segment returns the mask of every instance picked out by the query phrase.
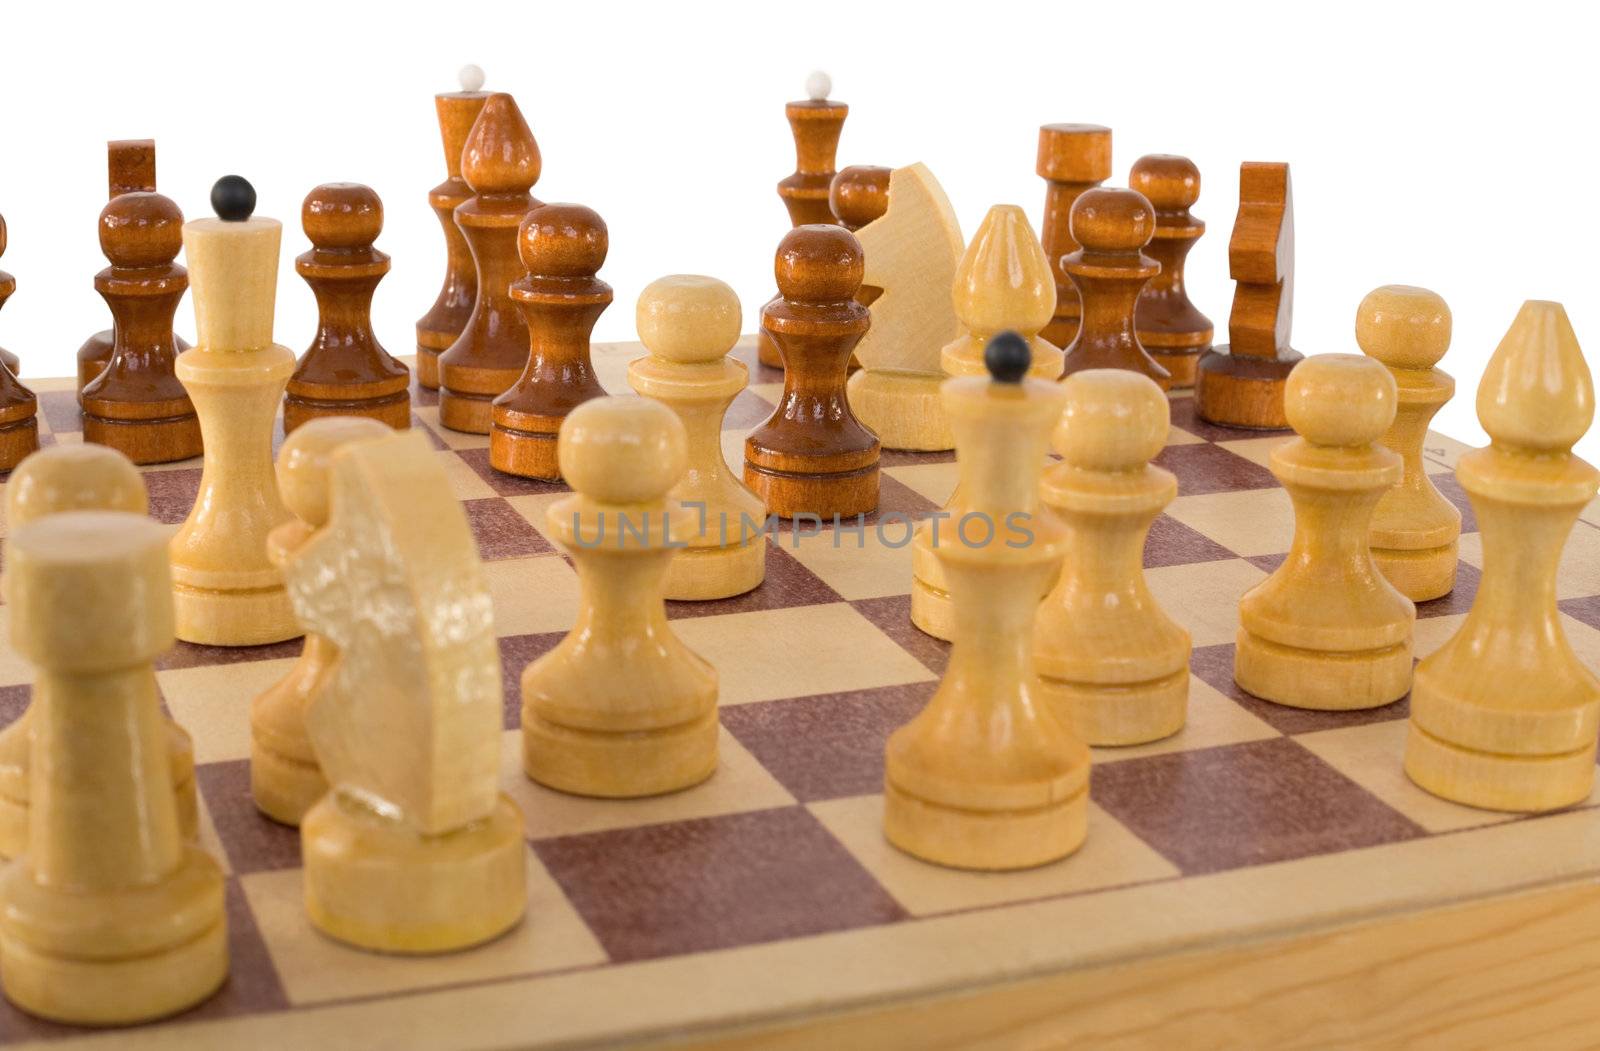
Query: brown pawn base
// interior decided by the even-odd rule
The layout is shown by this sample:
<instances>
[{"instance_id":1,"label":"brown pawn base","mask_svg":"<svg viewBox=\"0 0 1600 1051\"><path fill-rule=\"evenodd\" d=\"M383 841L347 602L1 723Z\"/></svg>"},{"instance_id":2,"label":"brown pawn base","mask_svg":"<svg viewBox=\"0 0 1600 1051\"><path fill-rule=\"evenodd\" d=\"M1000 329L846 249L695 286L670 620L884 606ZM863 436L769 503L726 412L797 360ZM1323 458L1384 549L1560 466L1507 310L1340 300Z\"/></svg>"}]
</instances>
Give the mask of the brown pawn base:
<instances>
[{"instance_id":1,"label":"brown pawn base","mask_svg":"<svg viewBox=\"0 0 1600 1051\"><path fill-rule=\"evenodd\" d=\"M398 393L375 399L330 399L299 397L291 394L285 396L284 404L283 427L286 435L309 420L326 417L365 417L374 419L396 430L410 429L411 414L409 392L403 389Z\"/></svg>"},{"instance_id":2,"label":"brown pawn base","mask_svg":"<svg viewBox=\"0 0 1600 1051\"><path fill-rule=\"evenodd\" d=\"M489 435L493 422L493 401L515 384L520 377L521 370L462 369L440 361L439 411L441 424L450 429L466 433Z\"/></svg>"},{"instance_id":3,"label":"brown pawn base","mask_svg":"<svg viewBox=\"0 0 1600 1051\"><path fill-rule=\"evenodd\" d=\"M1438 547L1416 550L1371 547L1371 553L1374 561L1386 579L1399 591L1414 602L1423 602L1442 597L1453 590L1458 564L1458 542L1453 540L1449 544Z\"/></svg>"},{"instance_id":4,"label":"brown pawn base","mask_svg":"<svg viewBox=\"0 0 1600 1051\"><path fill-rule=\"evenodd\" d=\"M77 390L81 401L82 393L85 387L99 377L109 363L113 353L114 335L113 330L104 330L89 337L77 352Z\"/></svg>"},{"instance_id":5,"label":"brown pawn base","mask_svg":"<svg viewBox=\"0 0 1600 1051\"><path fill-rule=\"evenodd\" d=\"M1234 677L1237 684L1251 695L1290 707L1323 711L1343 711L1381 707L1401 699L1411 688L1414 652L1410 641L1389 647L1351 652L1314 651L1270 642L1241 628L1236 638Z\"/></svg>"},{"instance_id":6,"label":"brown pawn base","mask_svg":"<svg viewBox=\"0 0 1600 1051\"><path fill-rule=\"evenodd\" d=\"M548 417L514 411L497 406L493 409L493 420L489 434L490 465L496 470L517 476L554 481L560 478L557 454L557 439L563 417Z\"/></svg>"},{"instance_id":7,"label":"brown pawn base","mask_svg":"<svg viewBox=\"0 0 1600 1051\"><path fill-rule=\"evenodd\" d=\"M868 464L847 471L822 473L788 471L746 459L743 475L745 484L753 490L770 513L782 518L793 518L799 515L815 515L826 521L837 515L844 518L868 514L877 509L879 497L879 468L876 447Z\"/></svg>"},{"instance_id":8,"label":"brown pawn base","mask_svg":"<svg viewBox=\"0 0 1600 1051\"><path fill-rule=\"evenodd\" d=\"M1304 355L1290 349L1275 359L1229 354L1229 345L1221 345L1201 355L1197 365L1195 384L1196 411L1200 418L1212 424L1249 429L1285 429L1289 427L1284 408L1284 386L1289 373Z\"/></svg>"},{"instance_id":9,"label":"brown pawn base","mask_svg":"<svg viewBox=\"0 0 1600 1051\"><path fill-rule=\"evenodd\" d=\"M32 411L35 407L33 403L28 403L29 413L25 418L8 422L0 422L0 472L10 471L27 456L39 449L37 421Z\"/></svg>"},{"instance_id":10,"label":"brown pawn base","mask_svg":"<svg viewBox=\"0 0 1600 1051\"><path fill-rule=\"evenodd\" d=\"M199 420L186 401L173 405L148 404L135 406L128 403L102 402L91 399L84 402L83 433L84 441L107 446L124 454L136 465L176 462L200 456L203 450ZM130 408L160 410L164 408L179 408L189 410L155 418L119 418L103 411L127 412Z\"/></svg>"},{"instance_id":11,"label":"brown pawn base","mask_svg":"<svg viewBox=\"0 0 1600 1051\"><path fill-rule=\"evenodd\" d=\"M425 389L438 390L440 382L439 358L453 343L457 336L446 333L430 333L419 329L416 347L415 372L419 386Z\"/></svg>"},{"instance_id":12,"label":"brown pawn base","mask_svg":"<svg viewBox=\"0 0 1600 1051\"><path fill-rule=\"evenodd\" d=\"M1140 333L1140 338L1148 354L1172 375L1167 384L1168 389L1187 389L1196 385L1199 362L1202 355L1210 349L1209 339L1199 344L1184 345L1180 342L1165 342L1169 337L1153 334Z\"/></svg>"}]
</instances>

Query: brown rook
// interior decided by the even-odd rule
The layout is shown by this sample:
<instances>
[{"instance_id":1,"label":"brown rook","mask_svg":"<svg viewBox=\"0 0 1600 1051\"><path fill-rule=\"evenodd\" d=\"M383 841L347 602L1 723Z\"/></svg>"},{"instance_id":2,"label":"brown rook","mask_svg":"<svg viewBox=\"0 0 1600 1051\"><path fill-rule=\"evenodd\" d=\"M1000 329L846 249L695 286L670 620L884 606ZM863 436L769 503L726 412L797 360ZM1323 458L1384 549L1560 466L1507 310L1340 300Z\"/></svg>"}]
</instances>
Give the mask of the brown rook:
<instances>
[{"instance_id":1,"label":"brown rook","mask_svg":"<svg viewBox=\"0 0 1600 1051\"><path fill-rule=\"evenodd\" d=\"M1109 128L1091 124L1060 123L1043 125L1039 132L1036 171L1047 183L1041 242L1053 270L1057 289L1057 300L1054 319L1040 334L1058 347L1065 348L1077 334L1081 310L1077 290L1062 266L1063 257L1079 249L1069 227L1072 205L1082 193L1096 187L1111 175L1111 132Z\"/></svg>"}]
</instances>

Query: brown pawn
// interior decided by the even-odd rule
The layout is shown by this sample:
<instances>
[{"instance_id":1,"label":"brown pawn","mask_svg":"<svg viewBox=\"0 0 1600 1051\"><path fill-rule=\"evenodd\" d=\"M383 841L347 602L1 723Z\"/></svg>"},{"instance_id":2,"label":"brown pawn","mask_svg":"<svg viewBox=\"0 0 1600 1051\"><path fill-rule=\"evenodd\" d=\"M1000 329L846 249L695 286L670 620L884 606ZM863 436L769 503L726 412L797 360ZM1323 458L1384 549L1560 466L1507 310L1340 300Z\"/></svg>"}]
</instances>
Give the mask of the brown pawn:
<instances>
[{"instance_id":1,"label":"brown pawn","mask_svg":"<svg viewBox=\"0 0 1600 1051\"><path fill-rule=\"evenodd\" d=\"M854 232L883 216L888 210L888 190L892 168L869 165L858 165L844 168L833 178L829 192L830 211L841 227ZM882 295L883 289L876 286L863 284L855 299L868 308ZM860 367L853 359L851 369Z\"/></svg>"},{"instance_id":2,"label":"brown pawn","mask_svg":"<svg viewBox=\"0 0 1600 1051\"><path fill-rule=\"evenodd\" d=\"M1171 388L1192 388L1199 355L1210 348L1214 335L1214 324L1192 304L1185 286L1185 259L1205 230L1205 223L1188 211L1199 198L1201 182L1199 169L1186 157L1154 153L1140 158L1130 170L1129 187L1143 194L1156 210L1155 232L1146 252L1162 267L1142 291L1135 311L1135 334L1154 360L1172 374Z\"/></svg>"},{"instance_id":3,"label":"brown pawn","mask_svg":"<svg viewBox=\"0 0 1600 1051\"><path fill-rule=\"evenodd\" d=\"M187 270L173 262L182 246L183 215L175 203L156 192L134 192L116 196L101 212L99 227L100 247L111 265L95 275L95 287L108 304L115 323L112 357L103 371L83 388L84 440L115 448L136 464L164 463L199 456L203 448L197 413L183 384L175 376L176 347L173 332L173 316L189 284Z\"/></svg>"},{"instance_id":4,"label":"brown pawn","mask_svg":"<svg viewBox=\"0 0 1600 1051\"><path fill-rule=\"evenodd\" d=\"M481 71L472 66L462 72L461 91L435 95L437 117L446 161L447 177L429 192L428 200L443 229L447 253L445 278L433 306L416 324L417 349L416 369L419 386L433 390L439 386L438 357L459 337L470 315L476 295L476 273L468 245L454 219L455 208L472 197L472 191L461 175L461 160L465 141L488 96L481 89Z\"/></svg>"},{"instance_id":5,"label":"brown pawn","mask_svg":"<svg viewBox=\"0 0 1600 1051\"><path fill-rule=\"evenodd\" d=\"M540 175L541 161L538 145L511 95L497 92L487 99L465 142L462 158L462 175L475 194L453 213L471 251L477 278L477 290L472 312L459 338L440 356L440 421L448 429L488 435L492 420L491 402L516 382L528 361L529 337L527 328L508 293L511 282L522 275L517 253L518 227L527 213L540 204L528 192Z\"/></svg>"},{"instance_id":6,"label":"brown pawn","mask_svg":"<svg viewBox=\"0 0 1600 1051\"><path fill-rule=\"evenodd\" d=\"M1063 259L1080 247L1069 229L1072 206L1081 194L1098 186L1112 174L1110 128L1091 124L1062 123L1042 125L1039 132L1036 172L1048 182L1040 240L1053 269L1057 293L1055 316L1040 334L1048 341L1061 348L1067 347L1077 335L1081 316L1081 305L1077 289L1062 266Z\"/></svg>"},{"instance_id":7,"label":"brown pawn","mask_svg":"<svg viewBox=\"0 0 1600 1051\"><path fill-rule=\"evenodd\" d=\"M133 140L114 140L107 143L108 173L108 201L125 193L157 191L155 141L147 139ZM90 336L77 352L77 389L80 395L85 387L102 373L111 358L114 342L114 330L107 329ZM190 348L188 342L174 336L175 354Z\"/></svg>"},{"instance_id":8,"label":"brown pawn","mask_svg":"<svg viewBox=\"0 0 1600 1051\"><path fill-rule=\"evenodd\" d=\"M1124 189L1093 189L1081 194L1071 210L1071 233L1084 246L1059 261L1077 289L1083 306L1078 335L1065 350L1064 375L1088 369L1117 368L1139 372L1166 388L1172 375L1153 360L1140 343L1134 320L1136 305L1143 285L1160 271L1160 264L1142 252L1154 232L1155 216L1149 201L1136 191Z\"/></svg>"},{"instance_id":9,"label":"brown pawn","mask_svg":"<svg viewBox=\"0 0 1600 1051\"><path fill-rule=\"evenodd\" d=\"M1304 356L1290 347L1294 257L1292 199L1287 163L1243 162L1240 171L1240 203L1229 245L1230 276L1237 282L1229 319L1229 344L1218 346L1202 355L1196 373L1195 410L1202 419L1215 424L1258 429L1276 429L1290 426L1285 411L1285 388L1289 374Z\"/></svg>"},{"instance_id":10,"label":"brown pawn","mask_svg":"<svg viewBox=\"0 0 1600 1051\"><path fill-rule=\"evenodd\" d=\"M847 368L852 352L870 326L870 312L854 299L864 276L864 255L855 235L837 226L809 225L795 228L780 243L774 264L780 296L762 308L762 326L780 349L786 368L783 394L773 415L746 438L744 479L772 513L786 518L805 513L824 517L866 514L877 508L880 440L851 413L846 394Z\"/></svg>"},{"instance_id":11,"label":"brown pawn","mask_svg":"<svg viewBox=\"0 0 1600 1051\"><path fill-rule=\"evenodd\" d=\"M830 190L835 170L838 143L849 105L827 98L832 86L830 77L820 71L811 73L806 82L808 99L785 104L796 150L796 171L779 182L777 191L789 214L792 227L811 224L833 224L834 217L830 209ZM763 365L783 368L782 355L764 330L758 337L758 359Z\"/></svg>"},{"instance_id":12,"label":"brown pawn","mask_svg":"<svg viewBox=\"0 0 1600 1051\"><path fill-rule=\"evenodd\" d=\"M296 270L315 293L319 317L317 334L286 385L283 428L286 434L310 419L328 416L360 416L373 418L397 430L410 428L409 368L392 357L377 340L371 323L371 303L377 285L391 268L390 257L372 246L383 227L383 206L377 194L367 186L353 183L332 183L315 186L302 203L302 227L313 247L295 259Z\"/></svg>"},{"instance_id":13,"label":"brown pawn","mask_svg":"<svg viewBox=\"0 0 1600 1051\"><path fill-rule=\"evenodd\" d=\"M11 365L0 361L0 472L9 471L30 453L38 449L37 418L37 400L33 392L19 382ZM0 270L0 307L14 293L16 286L14 276ZM0 256L5 252L7 239L5 219L0 215Z\"/></svg>"},{"instance_id":14,"label":"brown pawn","mask_svg":"<svg viewBox=\"0 0 1600 1051\"><path fill-rule=\"evenodd\" d=\"M489 460L494 468L515 475L553 480L560 477L556 440L567 413L583 402L606 394L595 376L590 357L590 337L596 321L613 300L612 287L595 277L608 251L608 229L599 215L589 208L573 204L545 204L528 213L519 227L518 252L527 273L509 288L531 336L526 367L515 384L493 402Z\"/></svg>"}]
</instances>

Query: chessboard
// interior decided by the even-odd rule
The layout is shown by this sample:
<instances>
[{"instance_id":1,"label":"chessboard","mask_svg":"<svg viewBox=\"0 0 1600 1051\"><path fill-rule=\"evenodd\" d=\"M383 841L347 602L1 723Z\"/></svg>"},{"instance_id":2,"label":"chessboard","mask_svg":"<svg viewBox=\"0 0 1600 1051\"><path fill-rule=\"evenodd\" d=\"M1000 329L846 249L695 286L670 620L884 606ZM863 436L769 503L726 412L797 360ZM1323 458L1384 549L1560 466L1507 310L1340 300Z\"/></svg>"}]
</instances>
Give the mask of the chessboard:
<instances>
[{"instance_id":1,"label":"chessboard","mask_svg":"<svg viewBox=\"0 0 1600 1051\"><path fill-rule=\"evenodd\" d=\"M721 767L707 783L671 796L619 802L569 797L532 784L520 769L518 674L571 626L579 593L573 568L545 534L545 510L565 489L492 471L484 438L442 429L433 392L413 390L413 426L431 439L467 511L493 592L505 687L503 785L527 815L529 909L521 925L487 946L430 958L387 956L347 949L314 931L302 909L298 833L259 816L249 797L247 705L290 667L300 643L223 650L180 643L157 665L164 704L194 737L203 843L225 867L233 969L224 989L198 1008L158 1024L101 1033L41 1022L0 1003L0 1037L9 1044L58 1048L492 1048L691 1043L697 1046L1351 1046L1438 1040L1504 1044L1534 1019L1550 1047L1579 1039L1592 1012L1593 924L1600 921L1600 794L1569 810L1529 819L1454 806L1412 786L1400 770L1408 704L1330 714L1277 707L1242 694L1230 680L1238 597L1279 563L1292 538L1291 505L1265 464L1281 434L1224 430L1199 421L1187 394L1173 396L1171 440L1156 462L1177 473L1180 495L1154 525L1145 553L1150 588L1194 639L1189 725L1168 741L1094 752L1088 842L1074 857L1031 871L984 875L934 867L895 851L880 832L885 739L929 699L948 651L909 623L910 520L938 509L955 484L954 454L883 454L880 510L859 530L791 526L768 538L766 583L734 600L668 604L676 632L721 673ZM1433 434L1426 445L1427 470L1464 515L1456 591L1418 608L1417 655L1439 646L1463 619L1479 582L1480 535L1451 467L1463 445ZM1561 624L1582 659L1600 666L1600 502L1587 510L1568 543L1558 585ZM771 412L782 384L745 339L737 352L752 374L726 419L725 454L738 467L744 434ZM202 472L190 461L145 469L153 515L175 525L186 517ZM82 440L71 380L37 382L42 444ZM15 718L28 699L29 666L0 646L0 721ZM603 385L621 393L636 343L593 348Z\"/></svg>"}]
</instances>

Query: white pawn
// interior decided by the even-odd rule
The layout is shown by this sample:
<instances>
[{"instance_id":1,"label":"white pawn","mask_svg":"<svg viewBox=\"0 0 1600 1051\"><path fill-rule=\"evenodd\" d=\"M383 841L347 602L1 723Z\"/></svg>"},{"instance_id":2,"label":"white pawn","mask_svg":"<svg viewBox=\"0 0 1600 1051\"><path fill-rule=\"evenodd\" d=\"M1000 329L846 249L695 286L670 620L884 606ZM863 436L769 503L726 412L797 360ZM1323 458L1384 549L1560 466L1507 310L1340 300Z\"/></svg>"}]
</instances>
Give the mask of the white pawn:
<instances>
[{"instance_id":1,"label":"white pawn","mask_svg":"<svg viewBox=\"0 0 1600 1051\"><path fill-rule=\"evenodd\" d=\"M655 281L640 294L636 314L639 337L650 354L629 364L629 383L638 393L660 401L677 413L688 435L688 468L669 496L695 512L696 522L671 563L664 597L675 600L710 600L738 595L757 587L764 580L766 546L762 530L766 511L760 499L728 468L721 445L722 422L729 405L748 382L747 366L726 356L740 336L741 312L736 293L724 283L708 276L674 275Z\"/></svg>"}]
</instances>

